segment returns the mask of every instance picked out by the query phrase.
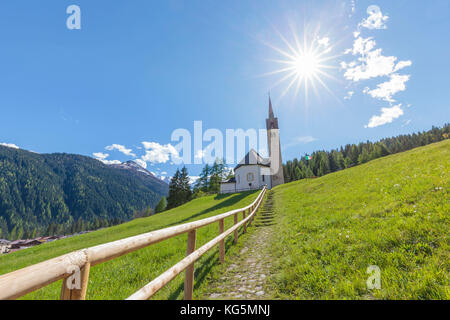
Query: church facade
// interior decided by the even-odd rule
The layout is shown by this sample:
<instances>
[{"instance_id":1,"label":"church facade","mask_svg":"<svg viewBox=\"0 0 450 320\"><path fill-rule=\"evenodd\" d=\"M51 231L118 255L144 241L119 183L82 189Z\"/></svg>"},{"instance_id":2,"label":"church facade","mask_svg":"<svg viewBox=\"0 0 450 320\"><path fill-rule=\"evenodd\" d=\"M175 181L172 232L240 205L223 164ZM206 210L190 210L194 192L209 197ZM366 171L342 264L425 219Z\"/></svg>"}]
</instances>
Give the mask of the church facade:
<instances>
[{"instance_id":1,"label":"church facade","mask_svg":"<svg viewBox=\"0 0 450 320\"><path fill-rule=\"evenodd\" d=\"M284 183L284 177L283 173L281 149L279 132L278 119L274 115L271 100L269 96L269 116L266 121L267 135L269 151L269 158L264 158L252 148L234 169L234 178L221 182L220 189L220 193L233 193L248 190L253 190L260 189L265 186L270 189L276 186Z\"/></svg>"}]
</instances>

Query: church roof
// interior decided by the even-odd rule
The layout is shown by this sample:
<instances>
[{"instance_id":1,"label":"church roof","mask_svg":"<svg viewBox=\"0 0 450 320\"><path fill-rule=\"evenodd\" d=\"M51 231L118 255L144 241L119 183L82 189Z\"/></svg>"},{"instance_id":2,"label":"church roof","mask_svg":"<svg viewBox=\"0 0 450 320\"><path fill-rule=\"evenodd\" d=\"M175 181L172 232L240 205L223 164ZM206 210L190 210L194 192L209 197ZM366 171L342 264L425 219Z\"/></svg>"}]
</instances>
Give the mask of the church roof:
<instances>
[{"instance_id":1,"label":"church roof","mask_svg":"<svg viewBox=\"0 0 450 320\"><path fill-rule=\"evenodd\" d=\"M236 181L235 177L233 177L231 178L227 180L226 180L219 182L224 184L227 183L235 183Z\"/></svg>"},{"instance_id":2,"label":"church roof","mask_svg":"<svg viewBox=\"0 0 450 320\"><path fill-rule=\"evenodd\" d=\"M249 165L260 165L268 167L270 167L270 159L268 158L264 158L257 153L254 149L251 149L244 158L234 169L235 170L236 170L242 166Z\"/></svg>"}]
</instances>

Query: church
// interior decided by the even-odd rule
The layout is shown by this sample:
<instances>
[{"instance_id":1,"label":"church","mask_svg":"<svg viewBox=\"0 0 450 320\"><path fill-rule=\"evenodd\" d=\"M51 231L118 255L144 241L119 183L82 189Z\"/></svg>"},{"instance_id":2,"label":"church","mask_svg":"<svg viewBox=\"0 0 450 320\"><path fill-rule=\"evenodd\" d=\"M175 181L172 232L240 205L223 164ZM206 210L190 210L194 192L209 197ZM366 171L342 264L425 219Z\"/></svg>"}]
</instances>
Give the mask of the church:
<instances>
[{"instance_id":1,"label":"church","mask_svg":"<svg viewBox=\"0 0 450 320\"><path fill-rule=\"evenodd\" d=\"M232 193L250 190L260 189L265 186L270 189L276 186L284 183L284 179L282 161L280 141L278 119L274 115L271 100L269 96L269 116L266 120L267 135L269 152L269 158L264 158L257 153L254 149L251 149L243 159L238 164L234 169L234 177L226 181L222 181L220 185L220 193Z\"/></svg>"}]
</instances>

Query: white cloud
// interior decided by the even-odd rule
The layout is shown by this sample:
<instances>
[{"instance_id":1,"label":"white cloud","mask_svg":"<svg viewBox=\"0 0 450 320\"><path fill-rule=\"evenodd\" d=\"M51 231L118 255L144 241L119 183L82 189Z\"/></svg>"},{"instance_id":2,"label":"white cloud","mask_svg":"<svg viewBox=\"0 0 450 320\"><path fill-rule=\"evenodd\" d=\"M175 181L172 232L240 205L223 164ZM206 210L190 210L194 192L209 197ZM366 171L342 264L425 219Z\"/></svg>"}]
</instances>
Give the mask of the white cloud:
<instances>
[{"instance_id":1,"label":"white cloud","mask_svg":"<svg viewBox=\"0 0 450 320\"><path fill-rule=\"evenodd\" d=\"M366 127L370 128L374 128L385 124L390 123L395 119L398 118L404 114L403 110L401 108L401 104L388 108L382 108L381 111L381 115L379 116L374 116L370 119L369 123Z\"/></svg>"},{"instance_id":2,"label":"white cloud","mask_svg":"<svg viewBox=\"0 0 450 320\"><path fill-rule=\"evenodd\" d=\"M374 98L384 100L390 102L395 102L392 96L399 92L407 90L405 83L411 79L409 75L392 74L389 81L384 83L378 84L376 89L372 90L368 88L364 89L364 93L368 94Z\"/></svg>"},{"instance_id":3,"label":"white cloud","mask_svg":"<svg viewBox=\"0 0 450 320\"><path fill-rule=\"evenodd\" d=\"M324 48L322 52L322 54L329 53L332 49L332 47L330 45L330 38L328 37L324 37L317 40L319 46L322 46Z\"/></svg>"},{"instance_id":4,"label":"white cloud","mask_svg":"<svg viewBox=\"0 0 450 320\"><path fill-rule=\"evenodd\" d=\"M354 91L350 91L346 94L348 95L344 97L345 100L349 100L353 97L354 93Z\"/></svg>"},{"instance_id":5,"label":"white cloud","mask_svg":"<svg viewBox=\"0 0 450 320\"><path fill-rule=\"evenodd\" d=\"M101 160L103 160L109 157L109 154L99 152L97 153L93 153L93 155L96 159Z\"/></svg>"},{"instance_id":6,"label":"white cloud","mask_svg":"<svg viewBox=\"0 0 450 320\"><path fill-rule=\"evenodd\" d=\"M351 54L356 58L350 62L341 62L341 67L344 71L344 78L355 83L362 81L380 77L389 77L389 81L380 82L375 89L366 88L362 91L373 98L386 101L390 103L390 108L382 108L381 115L375 115L369 120L369 124L365 127L372 128L389 123L404 114L400 104L393 106L394 101L393 96L399 92L406 90L406 82L410 80L410 75L401 75L397 72L412 65L411 60L399 61L396 56L384 56L382 48L376 48L376 42L373 37L363 38L361 32L363 28L371 29L386 29L386 23L390 17L383 14L378 6L372 5L367 8L368 17L358 24L358 29L353 34L354 38L353 47L343 52L346 54ZM353 96L354 92L350 91L344 99L348 100Z\"/></svg>"},{"instance_id":7,"label":"white cloud","mask_svg":"<svg viewBox=\"0 0 450 320\"><path fill-rule=\"evenodd\" d=\"M374 41L372 37L367 38L363 38L359 36L359 32L357 37L356 35L353 45L353 48L348 50L349 54L350 52L354 55L365 55L370 52L373 48L375 48L376 44L375 39Z\"/></svg>"},{"instance_id":8,"label":"white cloud","mask_svg":"<svg viewBox=\"0 0 450 320\"><path fill-rule=\"evenodd\" d=\"M6 147L16 149L20 149L17 145L10 143L0 143L0 145Z\"/></svg>"},{"instance_id":9,"label":"white cloud","mask_svg":"<svg viewBox=\"0 0 450 320\"><path fill-rule=\"evenodd\" d=\"M344 62L341 62L341 68L346 70L344 76L346 79L355 82L383 76L388 76L404 68L412 65L411 60L395 62L399 59L394 56L383 56L381 48L375 50L376 43L372 37L364 38L358 36L354 41L352 48L345 51L346 55L350 53L355 56L358 56L358 59L348 63Z\"/></svg>"},{"instance_id":10,"label":"white cloud","mask_svg":"<svg viewBox=\"0 0 450 320\"><path fill-rule=\"evenodd\" d=\"M189 176L189 183L190 185L195 184L200 177L198 176Z\"/></svg>"},{"instance_id":11,"label":"white cloud","mask_svg":"<svg viewBox=\"0 0 450 320\"><path fill-rule=\"evenodd\" d=\"M226 167L225 170L226 173L230 173L230 172L234 174L234 168L232 167Z\"/></svg>"},{"instance_id":12,"label":"white cloud","mask_svg":"<svg viewBox=\"0 0 450 320\"><path fill-rule=\"evenodd\" d=\"M323 37L325 38L322 38L317 41L319 45L321 45L325 47L328 47L330 44L330 39L327 37Z\"/></svg>"},{"instance_id":13,"label":"white cloud","mask_svg":"<svg viewBox=\"0 0 450 320\"><path fill-rule=\"evenodd\" d=\"M141 142L146 150L145 155L141 157L142 160L153 163L167 163L172 157L172 160L180 160L179 154L175 147L170 144L164 145L154 142Z\"/></svg>"},{"instance_id":14,"label":"white cloud","mask_svg":"<svg viewBox=\"0 0 450 320\"><path fill-rule=\"evenodd\" d=\"M395 68L394 67L394 72L396 72L406 67L408 67L412 65L412 61L408 60L406 61L401 61L398 63L397 64Z\"/></svg>"},{"instance_id":15,"label":"white cloud","mask_svg":"<svg viewBox=\"0 0 450 320\"><path fill-rule=\"evenodd\" d=\"M122 162L118 160L103 160L97 159L107 165L117 164L121 164Z\"/></svg>"},{"instance_id":16,"label":"white cloud","mask_svg":"<svg viewBox=\"0 0 450 320\"><path fill-rule=\"evenodd\" d=\"M113 144L104 148L109 151L111 151L116 150L128 156L132 156L134 157L136 156L133 152L132 154L132 149L129 149L122 145L117 144Z\"/></svg>"},{"instance_id":17,"label":"white cloud","mask_svg":"<svg viewBox=\"0 0 450 320\"><path fill-rule=\"evenodd\" d=\"M109 154L99 152L97 153L93 153L93 156L98 160L107 165L116 164L121 164L121 161L117 160L106 160L109 156Z\"/></svg>"},{"instance_id":18,"label":"white cloud","mask_svg":"<svg viewBox=\"0 0 450 320\"><path fill-rule=\"evenodd\" d=\"M383 14L378 6L374 5L372 5L368 7L367 12L369 16L360 23L360 26L366 28L373 30L374 29L385 29L387 28L385 23L386 23L389 18L388 16L384 15Z\"/></svg>"},{"instance_id":19,"label":"white cloud","mask_svg":"<svg viewBox=\"0 0 450 320\"><path fill-rule=\"evenodd\" d=\"M195 155L195 158L198 159L202 159L204 158L206 154L206 150L198 150Z\"/></svg>"},{"instance_id":20,"label":"white cloud","mask_svg":"<svg viewBox=\"0 0 450 320\"><path fill-rule=\"evenodd\" d=\"M382 49L377 49L369 52L358 59L360 63L354 61L348 64L344 63L341 63L341 66L347 69L344 76L347 80L352 80L353 82L357 82L361 80L366 80L382 76L387 76L394 72L396 57L392 56L382 56Z\"/></svg>"},{"instance_id":21,"label":"white cloud","mask_svg":"<svg viewBox=\"0 0 450 320\"><path fill-rule=\"evenodd\" d=\"M147 164L144 160L140 159L134 159L133 161L137 163L139 165L145 169L147 168Z\"/></svg>"}]
</instances>

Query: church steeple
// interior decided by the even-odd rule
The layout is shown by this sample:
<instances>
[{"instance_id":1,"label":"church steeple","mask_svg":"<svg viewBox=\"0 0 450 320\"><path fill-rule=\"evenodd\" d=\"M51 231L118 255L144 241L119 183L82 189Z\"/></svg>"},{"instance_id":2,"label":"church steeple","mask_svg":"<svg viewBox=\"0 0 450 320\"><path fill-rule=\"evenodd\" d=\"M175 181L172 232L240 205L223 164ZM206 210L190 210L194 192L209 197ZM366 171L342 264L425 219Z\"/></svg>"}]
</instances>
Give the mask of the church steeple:
<instances>
[{"instance_id":1,"label":"church steeple","mask_svg":"<svg viewBox=\"0 0 450 320\"><path fill-rule=\"evenodd\" d=\"M270 118L266 119L266 126L267 130L275 129L279 129L278 126L278 118L275 117L274 114L271 100L270 93L269 95L269 117Z\"/></svg>"},{"instance_id":2,"label":"church steeple","mask_svg":"<svg viewBox=\"0 0 450 320\"><path fill-rule=\"evenodd\" d=\"M270 94L269 95L269 118L272 119L274 118L274 115L272 105Z\"/></svg>"},{"instance_id":3,"label":"church steeple","mask_svg":"<svg viewBox=\"0 0 450 320\"><path fill-rule=\"evenodd\" d=\"M269 95L269 116L266 120L267 133L269 154L270 158L271 166L270 164L271 172L271 187L273 187L284 183L284 179L283 170L281 150L280 141L279 131L278 120L274 115L270 94Z\"/></svg>"}]
</instances>

